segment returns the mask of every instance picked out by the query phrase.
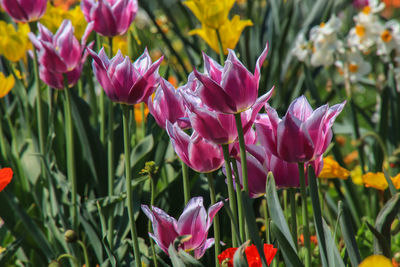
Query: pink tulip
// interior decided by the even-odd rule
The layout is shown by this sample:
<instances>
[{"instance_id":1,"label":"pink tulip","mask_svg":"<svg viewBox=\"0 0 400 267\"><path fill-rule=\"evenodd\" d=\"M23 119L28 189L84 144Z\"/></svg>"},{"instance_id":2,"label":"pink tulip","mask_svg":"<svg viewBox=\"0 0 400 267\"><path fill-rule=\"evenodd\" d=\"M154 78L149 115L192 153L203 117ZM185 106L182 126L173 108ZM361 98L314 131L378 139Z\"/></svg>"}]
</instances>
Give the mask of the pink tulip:
<instances>
[{"instance_id":1,"label":"pink tulip","mask_svg":"<svg viewBox=\"0 0 400 267\"><path fill-rule=\"evenodd\" d=\"M161 78L160 81L160 85L156 91L154 99L153 100L150 96L147 102L148 107L150 112L153 116L160 127L164 129L166 128L166 119L172 123L178 122L179 128L185 129L190 127L190 123L183 118L187 117L182 97L174 87L165 79Z\"/></svg>"},{"instance_id":2,"label":"pink tulip","mask_svg":"<svg viewBox=\"0 0 400 267\"><path fill-rule=\"evenodd\" d=\"M163 59L163 56L153 64L147 50L133 63L132 64L128 56L123 57L120 51L110 60L102 48L98 55L92 50L88 50L94 60L92 66L96 77L107 95L112 101L131 105L147 101L150 96L158 86L160 77L158 71L160 65Z\"/></svg>"},{"instance_id":3,"label":"pink tulip","mask_svg":"<svg viewBox=\"0 0 400 267\"><path fill-rule=\"evenodd\" d=\"M30 22L35 21L42 17L46 10L47 4L47 0L0 0L1 5L6 12L16 21L23 22Z\"/></svg>"},{"instance_id":4,"label":"pink tulip","mask_svg":"<svg viewBox=\"0 0 400 267\"><path fill-rule=\"evenodd\" d=\"M204 75L194 70L194 74L202 84L196 91L198 95L207 106L216 111L228 114L234 114L242 112L252 107L257 100L260 75L260 69L268 53L268 44L258 59L256 65L254 75L248 71L235 55L234 51L230 50L224 67L220 65L215 61L203 53L204 65ZM267 94L271 94L270 90Z\"/></svg>"},{"instance_id":5,"label":"pink tulip","mask_svg":"<svg viewBox=\"0 0 400 267\"><path fill-rule=\"evenodd\" d=\"M301 96L291 103L285 116L280 120L276 111L267 105L265 107L267 115L263 117L255 123L258 137L261 144L274 155L285 161L292 162L304 162L311 161L319 157L324 153L332 139L332 133L331 128L336 118L342 110L346 102L329 107L328 105L321 106L314 111L313 110L304 96Z\"/></svg>"},{"instance_id":6,"label":"pink tulip","mask_svg":"<svg viewBox=\"0 0 400 267\"><path fill-rule=\"evenodd\" d=\"M150 236L164 252L168 254L168 248L178 236L191 235L191 238L187 241L183 243L181 249L188 251L194 250L194 256L198 259L202 257L207 249L214 244L214 238L207 238L209 229L212 224L213 218L223 205L223 203L219 202L209 207L208 212L204 209L202 197L193 197L188 203L178 221L174 218L170 216L162 210L153 206L151 211L147 205L141 205L143 211L151 221L153 226L153 234L149 233Z\"/></svg>"},{"instance_id":7,"label":"pink tulip","mask_svg":"<svg viewBox=\"0 0 400 267\"><path fill-rule=\"evenodd\" d=\"M223 165L224 161L223 155L221 147L203 138L195 131L190 137L179 127L177 122L173 126L168 120L166 126L167 133L170 137L175 151L184 163L193 169L199 172L204 173L212 172L218 169Z\"/></svg>"},{"instance_id":8,"label":"pink tulip","mask_svg":"<svg viewBox=\"0 0 400 267\"><path fill-rule=\"evenodd\" d=\"M94 22L94 30L101 35L110 37L124 34L128 29L130 25L134 19L138 10L138 4L137 0L81 0L81 8L84 14L85 18L88 22Z\"/></svg>"},{"instance_id":9,"label":"pink tulip","mask_svg":"<svg viewBox=\"0 0 400 267\"><path fill-rule=\"evenodd\" d=\"M74 35L74 29L70 20L64 20L54 36L46 27L45 27L38 22L39 36L36 37L33 33L29 33L29 37L38 52L39 74L41 79L50 86L57 89L64 89L64 74L67 78L69 87L73 86L78 80L81 74L83 64L87 56L87 52L85 52L87 36L91 33L93 24L89 24L80 43L78 41Z\"/></svg>"},{"instance_id":10,"label":"pink tulip","mask_svg":"<svg viewBox=\"0 0 400 267\"><path fill-rule=\"evenodd\" d=\"M237 140L237 132L234 114L225 114L211 109L203 105L200 98L195 95L191 90L180 90L183 96L188 110L187 112L193 129L197 132L204 138L217 144L231 144ZM272 88L268 93L259 98L251 108L241 113L241 118L244 135L251 128L258 113L263 106L269 99L272 94L273 90Z\"/></svg>"},{"instance_id":11,"label":"pink tulip","mask_svg":"<svg viewBox=\"0 0 400 267\"><path fill-rule=\"evenodd\" d=\"M254 198L264 195L266 191L267 176L269 171L273 173L276 185L279 188L285 188L292 187L296 188L300 187L298 165L295 163L290 163L282 160L268 152L261 146L256 145L247 145L246 148L248 153L246 154L248 173L249 195ZM322 169L323 161L321 156L314 161L305 163L305 170L306 172L309 165L313 166L317 176L318 176ZM239 158L237 161L238 169L242 168ZM239 171L240 184L242 185L242 173Z\"/></svg>"}]
</instances>

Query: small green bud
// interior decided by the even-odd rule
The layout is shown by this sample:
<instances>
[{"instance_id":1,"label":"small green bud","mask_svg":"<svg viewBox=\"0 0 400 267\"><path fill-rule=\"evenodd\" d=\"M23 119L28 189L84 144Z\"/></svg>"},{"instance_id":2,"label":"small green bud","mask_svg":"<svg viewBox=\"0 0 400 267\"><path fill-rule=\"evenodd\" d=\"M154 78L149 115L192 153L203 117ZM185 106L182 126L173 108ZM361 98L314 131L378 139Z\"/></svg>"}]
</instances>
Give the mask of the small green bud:
<instances>
[{"instance_id":1,"label":"small green bud","mask_svg":"<svg viewBox=\"0 0 400 267\"><path fill-rule=\"evenodd\" d=\"M67 243L73 243L77 241L78 239L78 237L75 231L70 229L65 232L64 237Z\"/></svg>"}]
</instances>

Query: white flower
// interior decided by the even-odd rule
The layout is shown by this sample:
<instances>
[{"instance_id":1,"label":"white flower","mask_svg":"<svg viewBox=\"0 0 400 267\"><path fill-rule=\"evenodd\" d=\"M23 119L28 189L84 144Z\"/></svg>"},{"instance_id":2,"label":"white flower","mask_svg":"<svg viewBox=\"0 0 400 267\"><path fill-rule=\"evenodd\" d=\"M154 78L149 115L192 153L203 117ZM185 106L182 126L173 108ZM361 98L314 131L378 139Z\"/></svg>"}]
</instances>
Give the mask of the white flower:
<instances>
[{"instance_id":1,"label":"white flower","mask_svg":"<svg viewBox=\"0 0 400 267\"><path fill-rule=\"evenodd\" d=\"M304 34L299 34L296 39L294 49L293 47L292 53L297 57L299 61L306 62L308 61L308 58L311 52L311 46L309 42L307 42L305 37Z\"/></svg>"},{"instance_id":2,"label":"white flower","mask_svg":"<svg viewBox=\"0 0 400 267\"><path fill-rule=\"evenodd\" d=\"M356 25L351 29L347 38L348 43L350 47L355 47L360 50L364 52L369 52L370 48L376 44L378 39L379 35L384 27L380 22L376 13L382 10L384 5L376 3L376 1L371 1L371 3L355 16L354 19Z\"/></svg>"},{"instance_id":3,"label":"white flower","mask_svg":"<svg viewBox=\"0 0 400 267\"><path fill-rule=\"evenodd\" d=\"M337 61L336 60L335 65L338 69L339 73L342 75L346 75L345 71L349 77L350 81L353 82L359 81L359 80L370 72L372 68L370 63L364 60L364 59L359 52L354 50L355 51L350 51L346 53L344 61Z\"/></svg>"},{"instance_id":4,"label":"white flower","mask_svg":"<svg viewBox=\"0 0 400 267\"><path fill-rule=\"evenodd\" d=\"M331 66L334 62L334 56L336 52L342 48L342 42L338 38L337 34L341 26L341 22L334 14L327 23L322 23L318 26L314 26L310 31L310 40L313 46L312 50L311 61L311 65L316 66Z\"/></svg>"},{"instance_id":5,"label":"white flower","mask_svg":"<svg viewBox=\"0 0 400 267\"><path fill-rule=\"evenodd\" d=\"M388 21L382 29L379 36L377 40L377 55L385 57L383 58L387 60L388 60L387 56L388 57L394 48L395 49L400 43L400 27L398 22L393 20L389 21Z\"/></svg>"}]
</instances>

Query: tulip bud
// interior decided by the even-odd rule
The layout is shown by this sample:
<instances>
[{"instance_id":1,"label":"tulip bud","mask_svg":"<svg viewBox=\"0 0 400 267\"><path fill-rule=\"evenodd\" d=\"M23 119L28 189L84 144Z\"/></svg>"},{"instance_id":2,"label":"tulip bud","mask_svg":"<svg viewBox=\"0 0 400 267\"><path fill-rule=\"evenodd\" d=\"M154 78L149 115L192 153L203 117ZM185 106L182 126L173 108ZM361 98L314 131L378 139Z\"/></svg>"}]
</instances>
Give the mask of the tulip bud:
<instances>
[{"instance_id":1,"label":"tulip bud","mask_svg":"<svg viewBox=\"0 0 400 267\"><path fill-rule=\"evenodd\" d=\"M75 231L70 229L65 232L64 237L67 243L73 243L77 241L78 239L78 237Z\"/></svg>"}]
</instances>

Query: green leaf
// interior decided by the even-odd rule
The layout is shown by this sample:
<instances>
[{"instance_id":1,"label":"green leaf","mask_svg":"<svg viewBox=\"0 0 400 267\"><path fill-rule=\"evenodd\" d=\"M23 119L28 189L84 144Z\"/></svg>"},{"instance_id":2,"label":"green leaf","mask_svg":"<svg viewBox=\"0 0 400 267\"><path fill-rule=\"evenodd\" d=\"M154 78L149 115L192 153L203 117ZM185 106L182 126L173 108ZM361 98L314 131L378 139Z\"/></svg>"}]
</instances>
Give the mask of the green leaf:
<instances>
[{"instance_id":1,"label":"green leaf","mask_svg":"<svg viewBox=\"0 0 400 267\"><path fill-rule=\"evenodd\" d=\"M278 197L276 190L276 187L273 175L270 171L267 178L266 196L268 208L272 222L274 222L284 236L288 243L296 254L296 249L295 244L292 238L292 236L287 223L281 206Z\"/></svg>"},{"instance_id":2,"label":"green leaf","mask_svg":"<svg viewBox=\"0 0 400 267\"><path fill-rule=\"evenodd\" d=\"M143 167L146 160L146 156L151 152L154 146L154 140L152 135L148 135L139 142L134 148L131 153L131 158L130 160L132 168L132 171L134 175L133 177L138 174Z\"/></svg>"},{"instance_id":3,"label":"green leaf","mask_svg":"<svg viewBox=\"0 0 400 267\"><path fill-rule=\"evenodd\" d=\"M322 221L324 229L324 234L325 234L327 250L328 254L327 253L328 259L328 266L343 267L345 267L344 263L334 241L332 237L331 231L329 227L326 223L324 219Z\"/></svg>"},{"instance_id":4,"label":"green leaf","mask_svg":"<svg viewBox=\"0 0 400 267\"><path fill-rule=\"evenodd\" d=\"M350 220L350 216L351 216L347 210L348 209L344 206L342 201L339 201L339 214L341 214L340 218L339 219L341 229L343 237L350 260L353 267L357 267L360 263L361 262L361 258L360 254L355 237L356 235L353 228L352 221Z\"/></svg>"},{"instance_id":5,"label":"green leaf","mask_svg":"<svg viewBox=\"0 0 400 267\"><path fill-rule=\"evenodd\" d=\"M276 225L276 223L272 221L271 224L271 232L276 239L277 239L279 246L279 248L278 248L281 252L284 258L285 263L287 267L300 267L304 266L301 261L296 252L285 235L281 232L280 227Z\"/></svg>"},{"instance_id":6,"label":"green leaf","mask_svg":"<svg viewBox=\"0 0 400 267\"><path fill-rule=\"evenodd\" d=\"M233 262L235 267L248 267L248 264L247 259L245 253L245 248L249 245L249 241L247 241L241 245L236 251L234 255Z\"/></svg>"},{"instance_id":7,"label":"green leaf","mask_svg":"<svg viewBox=\"0 0 400 267\"><path fill-rule=\"evenodd\" d=\"M382 254L387 257L391 259L391 253L390 249L384 249L386 246L390 248L391 238L390 232L391 226L395 218L400 211L400 193L397 193L386 203L378 214L375 223L375 228L382 236L385 239L381 241L378 239L374 238L374 254Z\"/></svg>"},{"instance_id":8,"label":"green leaf","mask_svg":"<svg viewBox=\"0 0 400 267\"><path fill-rule=\"evenodd\" d=\"M314 221L316 229L318 241L318 244L320 248L320 255L322 263L322 266L328 266L327 255L327 251L324 233L320 203L316 177L313 167L309 165L308 171L310 194L313 209L314 217Z\"/></svg>"},{"instance_id":9,"label":"green leaf","mask_svg":"<svg viewBox=\"0 0 400 267\"><path fill-rule=\"evenodd\" d=\"M23 238L19 238L7 246L4 252L0 253L0 266L8 266L7 263L15 254L20 247L20 246L22 239Z\"/></svg>"},{"instance_id":10,"label":"green leaf","mask_svg":"<svg viewBox=\"0 0 400 267\"><path fill-rule=\"evenodd\" d=\"M259 234L259 230L256 223L256 219L254 214L253 209L249 195L245 191L241 191L242 195L244 213L245 213L246 226L248 229L250 236L251 239L255 246L256 246L260 256L263 266L267 266L265 257L264 252L264 247L261 241L260 235Z\"/></svg>"}]
</instances>

